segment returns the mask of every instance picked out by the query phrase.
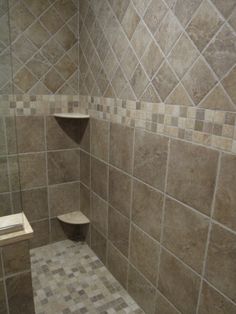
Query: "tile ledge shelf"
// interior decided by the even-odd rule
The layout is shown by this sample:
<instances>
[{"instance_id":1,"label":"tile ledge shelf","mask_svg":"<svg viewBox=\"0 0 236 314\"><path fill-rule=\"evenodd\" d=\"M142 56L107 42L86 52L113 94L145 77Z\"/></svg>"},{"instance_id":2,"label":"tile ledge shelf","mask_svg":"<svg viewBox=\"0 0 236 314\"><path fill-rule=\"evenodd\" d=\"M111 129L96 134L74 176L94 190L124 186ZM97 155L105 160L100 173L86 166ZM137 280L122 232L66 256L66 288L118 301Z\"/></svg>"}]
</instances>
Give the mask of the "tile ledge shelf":
<instances>
[{"instance_id":1,"label":"tile ledge shelf","mask_svg":"<svg viewBox=\"0 0 236 314\"><path fill-rule=\"evenodd\" d=\"M28 220L24 214L25 213L20 213L18 214L17 214L6 216L0 218L2 220L8 220L8 224L9 226L9 221L13 221L14 225L17 220L20 223L18 224L23 224L23 230L18 231L5 234L0 236L0 246L4 246L7 245L21 241L29 239L33 237L33 230Z\"/></svg>"},{"instance_id":2,"label":"tile ledge shelf","mask_svg":"<svg viewBox=\"0 0 236 314\"><path fill-rule=\"evenodd\" d=\"M78 113L55 113L54 116L58 118L76 119L89 119L90 117L89 115Z\"/></svg>"},{"instance_id":3,"label":"tile ledge shelf","mask_svg":"<svg viewBox=\"0 0 236 314\"><path fill-rule=\"evenodd\" d=\"M77 225L88 224L90 223L90 220L80 211L75 211L73 212L57 216L58 220L60 220L62 222L69 224Z\"/></svg>"}]
</instances>

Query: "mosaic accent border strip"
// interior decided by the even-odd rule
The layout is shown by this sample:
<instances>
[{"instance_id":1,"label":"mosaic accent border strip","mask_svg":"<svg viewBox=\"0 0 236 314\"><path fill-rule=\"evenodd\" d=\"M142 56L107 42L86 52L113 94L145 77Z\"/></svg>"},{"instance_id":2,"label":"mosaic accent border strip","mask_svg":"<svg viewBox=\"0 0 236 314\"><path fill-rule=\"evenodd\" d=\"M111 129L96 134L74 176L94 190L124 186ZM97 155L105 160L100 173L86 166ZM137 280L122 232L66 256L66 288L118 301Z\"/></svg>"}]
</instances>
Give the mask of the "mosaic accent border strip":
<instances>
[{"instance_id":1,"label":"mosaic accent border strip","mask_svg":"<svg viewBox=\"0 0 236 314\"><path fill-rule=\"evenodd\" d=\"M112 122L123 124L132 127L142 128L153 132L168 136L185 140L203 145L228 152L236 153L236 113L224 111L211 110L207 109L177 105L170 105L162 103L152 103L117 99L111 98L84 96L80 96L80 100L79 111L88 114L92 117L111 121Z\"/></svg>"}]
</instances>

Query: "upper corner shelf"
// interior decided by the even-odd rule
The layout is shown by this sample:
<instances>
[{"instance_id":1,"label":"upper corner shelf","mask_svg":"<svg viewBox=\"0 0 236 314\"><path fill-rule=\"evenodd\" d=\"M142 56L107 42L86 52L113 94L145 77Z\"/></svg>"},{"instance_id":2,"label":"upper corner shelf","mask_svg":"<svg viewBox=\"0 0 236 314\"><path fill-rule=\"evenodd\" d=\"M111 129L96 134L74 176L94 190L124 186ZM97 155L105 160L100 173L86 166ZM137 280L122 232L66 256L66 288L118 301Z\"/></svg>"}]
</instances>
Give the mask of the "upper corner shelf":
<instances>
[{"instance_id":1,"label":"upper corner shelf","mask_svg":"<svg viewBox=\"0 0 236 314\"><path fill-rule=\"evenodd\" d=\"M60 118L75 119L89 119L90 117L89 115L78 113L55 113L54 116Z\"/></svg>"}]
</instances>

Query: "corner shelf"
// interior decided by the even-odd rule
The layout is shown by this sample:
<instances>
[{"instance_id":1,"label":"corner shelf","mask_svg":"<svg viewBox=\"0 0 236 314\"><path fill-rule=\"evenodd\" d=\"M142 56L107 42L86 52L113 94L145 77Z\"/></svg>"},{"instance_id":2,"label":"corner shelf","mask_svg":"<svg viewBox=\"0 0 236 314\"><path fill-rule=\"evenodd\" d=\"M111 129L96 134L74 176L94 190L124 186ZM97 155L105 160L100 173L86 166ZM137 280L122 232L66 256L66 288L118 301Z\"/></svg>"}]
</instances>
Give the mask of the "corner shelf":
<instances>
[{"instance_id":1,"label":"corner shelf","mask_svg":"<svg viewBox=\"0 0 236 314\"><path fill-rule=\"evenodd\" d=\"M57 216L58 220L60 220L60 221L68 224L77 225L89 224L90 222L90 220L80 211L74 211L69 213Z\"/></svg>"},{"instance_id":2,"label":"corner shelf","mask_svg":"<svg viewBox=\"0 0 236 314\"><path fill-rule=\"evenodd\" d=\"M76 119L89 119L90 117L89 115L78 113L55 113L54 116L58 118Z\"/></svg>"}]
</instances>

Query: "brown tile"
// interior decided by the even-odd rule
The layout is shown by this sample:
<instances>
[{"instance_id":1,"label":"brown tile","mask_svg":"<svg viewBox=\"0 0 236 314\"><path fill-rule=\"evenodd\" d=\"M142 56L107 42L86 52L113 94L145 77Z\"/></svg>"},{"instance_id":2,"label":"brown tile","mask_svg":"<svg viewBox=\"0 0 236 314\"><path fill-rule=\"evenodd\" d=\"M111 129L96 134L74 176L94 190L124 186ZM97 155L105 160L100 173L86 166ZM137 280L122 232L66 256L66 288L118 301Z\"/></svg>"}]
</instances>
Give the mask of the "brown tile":
<instances>
[{"instance_id":1,"label":"brown tile","mask_svg":"<svg viewBox=\"0 0 236 314\"><path fill-rule=\"evenodd\" d=\"M31 224L32 228L34 232L33 237L30 241L30 249L43 246L49 244L49 221L47 220L42 220L44 221L40 221L32 223Z\"/></svg>"},{"instance_id":2,"label":"brown tile","mask_svg":"<svg viewBox=\"0 0 236 314\"><path fill-rule=\"evenodd\" d=\"M109 203L123 214L128 217L130 216L131 202L131 178L124 173L110 166L109 171Z\"/></svg>"},{"instance_id":3,"label":"brown tile","mask_svg":"<svg viewBox=\"0 0 236 314\"><path fill-rule=\"evenodd\" d=\"M108 245L107 262L107 266L109 270L113 275L121 284L123 287L127 288L127 284L128 266L128 262L119 252L109 241Z\"/></svg>"},{"instance_id":4,"label":"brown tile","mask_svg":"<svg viewBox=\"0 0 236 314\"><path fill-rule=\"evenodd\" d=\"M132 128L125 126L117 124L111 123L110 136L110 163L115 166L127 172L131 173L132 169L132 158L133 158L132 154L134 131Z\"/></svg>"},{"instance_id":5,"label":"brown tile","mask_svg":"<svg viewBox=\"0 0 236 314\"><path fill-rule=\"evenodd\" d=\"M214 288L209 285L204 281L201 296L199 311L199 314L205 314L212 313L223 314L225 313L230 314L234 314L236 311L236 305L232 303L221 294L217 292Z\"/></svg>"},{"instance_id":6,"label":"brown tile","mask_svg":"<svg viewBox=\"0 0 236 314\"><path fill-rule=\"evenodd\" d=\"M54 217L63 214L79 210L79 183L66 183L68 184L64 184L52 186L49 187L49 205L51 217Z\"/></svg>"},{"instance_id":7,"label":"brown tile","mask_svg":"<svg viewBox=\"0 0 236 314\"><path fill-rule=\"evenodd\" d=\"M7 311L7 304L6 299L5 290L4 286L3 281L0 281L0 314L5 314L9 313Z\"/></svg>"},{"instance_id":8,"label":"brown tile","mask_svg":"<svg viewBox=\"0 0 236 314\"><path fill-rule=\"evenodd\" d=\"M157 297L156 310L155 314L179 314L179 311L165 298L159 293L159 291L158 290Z\"/></svg>"},{"instance_id":9,"label":"brown tile","mask_svg":"<svg viewBox=\"0 0 236 314\"><path fill-rule=\"evenodd\" d=\"M80 184L80 209L82 213L83 213L89 218L91 217L90 202L90 190L82 184Z\"/></svg>"},{"instance_id":10,"label":"brown tile","mask_svg":"<svg viewBox=\"0 0 236 314\"><path fill-rule=\"evenodd\" d=\"M3 259L5 275L11 275L16 273L19 272L25 271L30 269L30 263L29 246L29 242L27 241L23 241L15 244L5 246L3 249Z\"/></svg>"},{"instance_id":11,"label":"brown tile","mask_svg":"<svg viewBox=\"0 0 236 314\"><path fill-rule=\"evenodd\" d=\"M134 175L138 178L158 189L164 190L165 179L166 171L167 158L168 148L168 138L164 137L137 129L135 132L134 160Z\"/></svg>"},{"instance_id":12,"label":"brown tile","mask_svg":"<svg viewBox=\"0 0 236 314\"><path fill-rule=\"evenodd\" d=\"M158 93L163 101L166 99L166 98L174 88L177 85L178 81L174 73L166 62L165 61L159 69L158 72L154 78L152 82Z\"/></svg>"},{"instance_id":13,"label":"brown tile","mask_svg":"<svg viewBox=\"0 0 236 314\"><path fill-rule=\"evenodd\" d=\"M48 218L49 213L48 211L47 190L46 188L39 188L41 189L37 189L27 190L19 192L13 193L13 202L14 212L17 212L22 210L23 209L25 215L30 222L43 219ZM21 203L22 200L22 205Z\"/></svg>"},{"instance_id":14,"label":"brown tile","mask_svg":"<svg viewBox=\"0 0 236 314\"><path fill-rule=\"evenodd\" d=\"M181 79L196 59L198 57L199 53L195 47L194 46L191 40L184 34L183 34L178 41L171 52L168 58L169 61L175 71L180 79Z\"/></svg>"},{"instance_id":15,"label":"brown tile","mask_svg":"<svg viewBox=\"0 0 236 314\"><path fill-rule=\"evenodd\" d=\"M63 22L59 15L58 15L56 10L52 7L51 7L41 16L40 20L41 22L50 33L53 34L55 33L62 27L63 23Z\"/></svg>"},{"instance_id":16,"label":"brown tile","mask_svg":"<svg viewBox=\"0 0 236 314\"><path fill-rule=\"evenodd\" d=\"M80 147L87 152L90 152L90 121L83 120L85 121L81 121L79 125L80 129Z\"/></svg>"},{"instance_id":17,"label":"brown tile","mask_svg":"<svg viewBox=\"0 0 236 314\"><path fill-rule=\"evenodd\" d=\"M91 160L91 184L92 190L105 200L107 200L108 195L108 166L104 163L97 159L92 157Z\"/></svg>"},{"instance_id":18,"label":"brown tile","mask_svg":"<svg viewBox=\"0 0 236 314\"><path fill-rule=\"evenodd\" d=\"M206 243L207 239L208 229L209 220L203 216L193 211L179 203L167 197L165 208L165 217L164 226L163 241L163 245L171 251L181 259L195 270L200 273L202 269Z\"/></svg>"},{"instance_id":19,"label":"brown tile","mask_svg":"<svg viewBox=\"0 0 236 314\"><path fill-rule=\"evenodd\" d=\"M107 242L106 238L92 226L91 227L91 247L92 249L105 265L106 262Z\"/></svg>"},{"instance_id":20,"label":"brown tile","mask_svg":"<svg viewBox=\"0 0 236 314\"><path fill-rule=\"evenodd\" d=\"M172 1L172 3L171 7L173 11L179 20L182 25L185 26L190 20L194 13L197 9L199 6L201 2L201 0L179 0L175 1Z\"/></svg>"},{"instance_id":21,"label":"brown tile","mask_svg":"<svg viewBox=\"0 0 236 314\"><path fill-rule=\"evenodd\" d=\"M132 77L130 82L134 92L137 97L138 100L140 96L141 96L144 90L148 84L149 82L148 78L141 66L142 65L138 65L138 66L135 71Z\"/></svg>"},{"instance_id":22,"label":"brown tile","mask_svg":"<svg viewBox=\"0 0 236 314\"><path fill-rule=\"evenodd\" d=\"M78 150L64 150L66 151L48 152L47 156L48 168L48 176L49 184L55 184L79 180L80 174L80 151Z\"/></svg>"},{"instance_id":23,"label":"brown tile","mask_svg":"<svg viewBox=\"0 0 236 314\"><path fill-rule=\"evenodd\" d=\"M236 265L235 261L236 255L236 235L226 230L215 224L213 224L208 251L205 276L210 283L211 283L230 298L235 302L236 300Z\"/></svg>"},{"instance_id":24,"label":"brown tile","mask_svg":"<svg viewBox=\"0 0 236 314\"><path fill-rule=\"evenodd\" d=\"M120 95L123 90L127 84L127 81L125 77L121 68L119 66L113 77L111 84L113 88L116 93L116 95Z\"/></svg>"},{"instance_id":25,"label":"brown tile","mask_svg":"<svg viewBox=\"0 0 236 314\"><path fill-rule=\"evenodd\" d=\"M37 53L27 62L27 66L35 76L39 79L48 71L51 65L50 63L41 53ZM34 90L30 92L33 94L33 91L35 91L35 89L32 89ZM35 86L34 88L36 88Z\"/></svg>"},{"instance_id":26,"label":"brown tile","mask_svg":"<svg viewBox=\"0 0 236 314\"><path fill-rule=\"evenodd\" d=\"M128 257L129 239L130 223L129 219L126 218L113 208L109 207L108 218L108 238L113 244L121 253L127 257Z\"/></svg>"},{"instance_id":27,"label":"brown tile","mask_svg":"<svg viewBox=\"0 0 236 314\"><path fill-rule=\"evenodd\" d=\"M163 59L163 56L160 49L158 47L154 41L152 41L145 52L141 60L141 62L144 68L150 79L151 79L158 69Z\"/></svg>"},{"instance_id":28,"label":"brown tile","mask_svg":"<svg viewBox=\"0 0 236 314\"><path fill-rule=\"evenodd\" d=\"M50 220L50 242L55 242L62 241L68 239L69 235L70 234L75 230L76 226L65 224L58 220L57 218L54 218ZM78 229L77 230L78 232Z\"/></svg>"},{"instance_id":29,"label":"brown tile","mask_svg":"<svg viewBox=\"0 0 236 314\"><path fill-rule=\"evenodd\" d=\"M50 70L45 76L43 80L44 85L45 85L50 92L55 93L56 93L63 84L64 82L58 72L53 68L50 69Z\"/></svg>"},{"instance_id":30,"label":"brown tile","mask_svg":"<svg viewBox=\"0 0 236 314\"><path fill-rule=\"evenodd\" d=\"M236 157L233 155L222 154L221 165L218 182L215 201L214 218L221 223L232 229L236 231L236 179L234 174L234 170L236 166Z\"/></svg>"},{"instance_id":31,"label":"brown tile","mask_svg":"<svg viewBox=\"0 0 236 314\"><path fill-rule=\"evenodd\" d=\"M146 314L154 314L155 312L156 290L150 283L131 266L129 267L128 282L128 291L131 296L142 308Z\"/></svg>"},{"instance_id":32,"label":"brown tile","mask_svg":"<svg viewBox=\"0 0 236 314\"><path fill-rule=\"evenodd\" d=\"M132 3L131 2L126 12L122 21L122 25L129 39L131 39L134 32L140 20L140 18L136 12Z\"/></svg>"},{"instance_id":33,"label":"brown tile","mask_svg":"<svg viewBox=\"0 0 236 314\"><path fill-rule=\"evenodd\" d=\"M0 194L0 217L2 216L9 215L11 214L11 210L12 206L11 207L10 193L3 193L5 194Z\"/></svg>"},{"instance_id":34,"label":"brown tile","mask_svg":"<svg viewBox=\"0 0 236 314\"><path fill-rule=\"evenodd\" d=\"M234 7L236 7L235 1L233 0L223 1L223 2L220 0L212 0L213 3L217 8L223 15L226 18L230 15L233 10Z\"/></svg>"},{"instance_id":35,"label":"brown tile","mask_svg":"<svg viewBox=\"0 0 236 314\"><path fill-rule=\"evenodd\" d=\"M145 14L144 19L144 20L152 33L154 34L156 31L160 23L164 17L167 11L167 8L165 4L162 0L152 0Z\"/></svg>"},{"instance_id":36,"label":"brown tile","mask_svg":"<svg viewBox=\"0 0 236 314\"><path fill-rule=\"evenodd\" d=\"M234 32L226 24L217 35L213 42L208 46L204 53L204 56L219 78L222 78L230 69L234 65L236 61L236 48L234 44L233 44L236 40L236 36Z\"/></svg>"},{"instance_id":37,"label":"brown tile","mask_svg":"<svg viewBox=\"0 0 236 314\"><path fill-rule=\"evenodd\" d=\"M222 83L225 89L234 103L235 105L236 103L236 93L235 89L236 79L236 66L230 71L229 75L228 73L224 79L223 79Z\"/></svg>"},{"instance_id":38,"label":"brown tile","mask_svg":"<svg viewBox=\"0 0 236 314\"><path fill-rule=\"evenodd\" d=\"M201 101L214 86L216 83L216 79L215 77L205 62L202 58L201 58L197 60L197 61L191 69L185 76L183 79L183 84L189 94L196 105Z\"/></svg>"},{"instance_id":39,"label":"brown tile","mask_svg":"<svg viewBox=\"0 0 236 314\"><path fill-rule=\"evenodd\" d=\"M26 0L25 3L26 3L28 8L29 8L31 12L37 16L43 13L43 11L45 11L48 7L48 2L47 0L43 0L39 2L36 0Z\"/></svg>"},{"instance_id":40,"label":"brown tile","mask_svg":"<svg viewBox=\"0 0 236 314\"><path fill-rule=\"evenodd\" d=\"M160 239L161 225L161 219L163 203L163 195L160 193L149 187L144 184L134 180L133 183L133 200L132 217L132 221L136 224L142 229L154 238L158 240Z\"/></svg>"},{"instance_id":41,"label":"brown tile","mask_svg":"<svg viewBox=\"0 0 236 314\"><path fill-rule=\"evenodd\" d=\"M141 58L147 46L150 42L151 40L151 36L148 31L146 26L145 25L142 20L141 20L136 29L134 33L132 38L131 43L138 57Z\"/></svg>"},{"instance_id":42,"label":"brown tile","mask_svg":"<svg viewBox=\"0 0 236 314\"><path fill-rule=\"evenodd\" d=\"M64 80L67 80L77 69L77 67L68 55L64 55L62 59L61 58L55 66L55 70L56 69L59 74L60 72L60 76L62 76Z\"/></svg>"},{"instance_id":43,"label":"brown tile","mask_svg":"<svg viewBox=\"0 0 236 314\"><path fill-rule=\"evenodd\" d=\"M2 118L0 118L0 155L5 155L6 153L6 145L5 130L5 126L4 119Z\"/></svg>"},{"instance_id":44,"label":"brown tile","mask_svg":"<svg viewBox=\"0 0 236 314\"><path fill-rule=\"evenodd\" d=\"M159 244L139 229L132 224L131 230L130 247L130 261L150 282L154 285L156 285L158 264L159 258Z\"/></svg>"},{"instance_id":45,"label":"brown tile","mask_svg":"<svg viewBox=\"0 0 236 314\"><path fill-rule=\"evenodd\" d=\"M24 67L20 69L14 77L13 80L16 85L23 93L27 93L33 86L37 81L35 77L28 71L26 67Z\"/></svg>"},{"instance_id":46,"label":"brown tile","mask_svg":"<svg viewBox=\"0 0 236 314\"><path fill-rule=\"evenodd\" d=\"M109 135L109 124L107 121L95 119L91 119L91 153L95 155L97 157L103 160L107 161L108 159L108 153L109 145L108 147Z\"/></svg>"},{"instance_id":47,"label":"brown tile","mask_svg":"<svg viewBox=\"0 0 236 314\"><path fill-rule=\"evenodd\" d=\"M130 80L138 63L138 60L133 51L131 47L128 47L128 48L123 57L121 61L121 66L127 78Z\"/></svg>"},{"instance_id":48,"label":"brown tile","mask_svg":"<svg viewBox=\"0 0 236 314\"><path fill-rule=\"evenodd\" d=\"M35 312L34 306L33 293L32 284L31 273L29 272L30 273L26 273L15 276L7 279L6 282L7 292L9 304L9 313L11 314L22 313L27 314L31 314Z\"/></svg>"},{"instance_id":49,"label":"brown tile","mask_svg":"<svg viewBox=\"0 0 236 314\"><path fill-rule=\"evenodd\" d=\"M5 157L0 157L0 192L8 192L9 190L8 171L7 170L7 158Z\"/></svg>"},{"instance_id":50,"label":"brown tile","mask_svg":"<svg viewBox=\"0 0 236 314\"><path fill-rule=\"evenodd\" d=\"M161 255L160 274L158 287L160 291L168 300L175 305L178 310L182 313L194 313L197 305L199 289L200 285L200 278L188 268L185 266L174 257L162 249Z\"/></svg>"},{"instance_id":51,"label":"brown tile","mask_svg":"<svg viewBox=\"0 0 236 314\"><path fill-rule=\"evenodd\" d=\"M170 152L169 168L167 188L167 193L173 196L179 200L187 204L204 213L209 215L213 197L218 159L218 152L207 148L196 145L175 140L171 141Z\"/></svg>"},{"instance_id":52,"label":"brown tile","mask_svg":"<svg viewBox=\"0 0 236 314\"><path fill-rule=\"evenodd\" d=\"M199 49L201 51L202 51L212 38L222 24L223 20L215 9L209 2L205 0L202 3L196 14L187 28L187 31L189 35Z\"/></svg>"},{"instance_id":53,"label":"brown tile","mask_svg":"<svg viewBox=\"0 0 236 314\"><path fill-rule=\"evenodd\" d=\"M62 17L64 21L66 21L74 15L76 11L76 6L73 1L68 1L60 0L55 3L55 7L59 13Z\"/></svg>"},{"instance_id":54,"label":"brown tile","mask_svg":"<svg viewBox=\"0 0 236 314\"><path fill-rule=\"evenodd\" d=\"M37 21L28 28L26 32L27 37L39 48L41 48L44 43L48 40L50 36L39 21Z\"/></svg>"},{"instance_id":55,"label":"brown tile","mask_svg":"<svg viewBox=\"0 0 236 314\"><path fill-rule=\"evenodd\" d=\"M91 218L92 222L96 229L102 233L103 233L103 235L107 236L108 222L108 207L107 203L96 195L97 194L92 193L91 202Z\"/></svg>"},{"instance_id":56,"label":"brown tile","mask_svg":"<svg viewBox=\"0 0 236 314\"><path fill-rule=\"evenodd\" d=\"M90 184L90 158L91 160L90 155L82 151L80 151L80 178L81 182L88 186L89 188Z\"/></svg>"},{"instance_id":57,"label":"brown tile","mask_svg":"<svg viewBox=\"0 0 236 314\"><path fill-rule=\"evenodd\" d=\"M114 12L116 15L119 21L121 22L127 9L129 4L129 0L109 0L109 2L114 11Z\"/></svg>"},{"instance_id":58,"label":"brown tile","mask_svg":"<svg viewBox=\"0 0 236 314\"><path fill-rule=\"evenodd\" d=\"M46 158L45 153L34 153L36 154L19 155L18 158L13 157L12 156L11 161L15 162L17 166L19 162L21 189L29 189L35 187L39 187L46 186ZM15 172L12 177L13 189L16 190L20 187L19 186L17 182L17 177L19 173Z\"/></svg>"},{"instance_id":59,"label":"brown tile","mask_svg":"<svg viewBox=\"0 0 236 314\"><path fill-rule=\"evenodd\" d=\"M64 53L64 52L63 48L59 45L55 39L51 38L41 49L43 55L49 60L51 64L55 64L62 56Z\"/></svg>"},{"instance_id":60,"label":"brown tile","mask_svg":"<svg viewBox=\"0 0 236 314\"><path fill-rule=\"evenodd\" d=\"M72 121L70 120L51 117L47 117L46 122L47 120L47 146L48 150L69 149L78 147L79 141L80 143L79 126L78 121Z\"/></svg>"}]
</instances>

